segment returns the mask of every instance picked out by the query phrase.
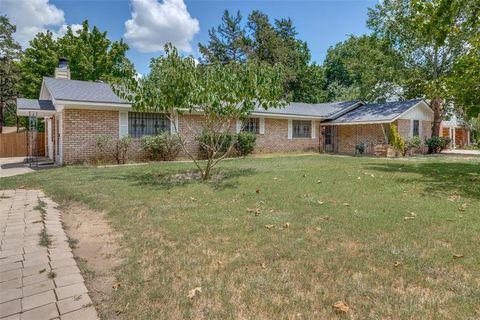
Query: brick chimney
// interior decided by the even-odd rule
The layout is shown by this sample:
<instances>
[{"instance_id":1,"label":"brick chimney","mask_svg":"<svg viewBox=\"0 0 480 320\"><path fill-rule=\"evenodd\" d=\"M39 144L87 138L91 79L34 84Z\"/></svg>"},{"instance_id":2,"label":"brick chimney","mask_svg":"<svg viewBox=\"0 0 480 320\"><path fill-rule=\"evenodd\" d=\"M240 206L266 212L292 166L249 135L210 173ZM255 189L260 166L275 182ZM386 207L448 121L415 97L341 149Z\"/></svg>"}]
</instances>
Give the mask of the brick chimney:
<instances>
[{"instance_id":1,"label":"brick chimney","mask_svg":"<svg viewBox=\"0 0 480 320\"><path fill-rule=\"evenodd\" d=\"M65 58L59 58L59 64L57 68L55 70L55 78L58 79L65 79L70 80L70 71L68 67L68 60Z\"/></svg>"}]
</instances>

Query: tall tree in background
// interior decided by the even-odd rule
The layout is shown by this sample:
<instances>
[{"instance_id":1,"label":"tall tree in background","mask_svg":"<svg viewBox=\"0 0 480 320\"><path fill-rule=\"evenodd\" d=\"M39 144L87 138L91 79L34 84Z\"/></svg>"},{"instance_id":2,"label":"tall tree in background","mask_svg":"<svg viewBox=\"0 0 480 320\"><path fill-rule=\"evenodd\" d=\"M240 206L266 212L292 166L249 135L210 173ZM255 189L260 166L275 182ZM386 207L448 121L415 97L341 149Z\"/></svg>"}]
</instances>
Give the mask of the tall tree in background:
<instances>
[{"instance_id":1,"label":"tall tree in background","mask_svg":"<svg viewBox=\"0 0 480 320\"><path fill-rule=\"evenodd\" d=\"M216 28L209 31L209 41L207 45L199 44L204 61L209 62L222 62L237 61L244 62L251 60L281 66L284 74L283 85L285 93L291 96L295 101L312 102L322 102L326 97L322 86L312 87L324 83L323 71L320 66L310 64L310 52L306 43L297 38L298 34L291 19L278 19L272 24L268 16L260 11L252 11L249 15L245 26L238 11L236 16L231 16L228 11L225 11L220 25Z\"/></svg>"},{"instance_id":2,"label":"tall tree in background","mask_svg":"<svg viewBox=\"0 0 480 320\"><path fill-rule=\"evenodd\" d=\"M440 125L448 96L446 92L447 82L450 76L455 62L466 53L468 40L472 29L465 27L467 0L384 0L373 9L369 10L368 26L374 30L375 34L388 40L392 46L401 56L406 68L406 81L404 86L407 97L415 97L422 96L431 100L431 106L434 111L434 122L432 135L439 136Z\"/></svg>"},{"instance_id":3,"label":"tall tree in background","mask_svg":"<svg viewBox=\"0 0 480 320\"><path fill-rule=\"evenodd\" d=\"M401 57L394 51L390 47L387 42L375 36L364 35L359 37L353 36L329 49L324 63L326 82L328 85L328 100L333 101L356 99L360 99L367 102L376 102L400 96L400 84L403 73L403 67Z\"/></svg>"},{"instance_id":4,"label":"tall tree in background","mask_svg":"<svg viewBox=\"0 0 480 320\"><path fill-rule=\"evenodd\" d=\"M72 79L93 81L100 80L112 83L119 83L123 77L130 77L134 75L134 69L132 64L125 56L128 46L122 40L112 42L107 36L107 32L102 32L95 26L91 31L88 22L84 21L82 28L75 32L69 27L65 35L56 40L50 31L38 34L30 43L30 47L26 49L20 63L22 74L20 85L20 92L23 96L37 99L43 76L53 76L59 57L64 57L68 59Z\"/></svg>"},{"instance_id":5,"label":"tall tree in background","mask_svg":"<svg viewBox=\"0 0 480 320\"><path fill-rule=\"evenodd\" d=\"M235 16L231 15L228 10L225 10L223 15L221 24L215 28L211 28L208 32L209 36L209 41L207 45L199 44L199 50L206 62L219 62L226 63L234 61L244 62L247 58L248 45L245 33L245 30L241 23L242 21L242 17L239 10Z\"/></svg>"},{"instance_id":6,"label":"tall tree in background","mask_svg":"<svg viewBox=\"0 0 480 320\"><path fill-rule=\"evenodd\" d=\"M17 85L19 70L17 64L21 51L21 47L13 38L13 34L16 30L16 27L10 23L9 19L5 16L0 16L0 133L2 133L6 114L15 115L15 100L17 96Z\"/></svg>"}]
</instances>

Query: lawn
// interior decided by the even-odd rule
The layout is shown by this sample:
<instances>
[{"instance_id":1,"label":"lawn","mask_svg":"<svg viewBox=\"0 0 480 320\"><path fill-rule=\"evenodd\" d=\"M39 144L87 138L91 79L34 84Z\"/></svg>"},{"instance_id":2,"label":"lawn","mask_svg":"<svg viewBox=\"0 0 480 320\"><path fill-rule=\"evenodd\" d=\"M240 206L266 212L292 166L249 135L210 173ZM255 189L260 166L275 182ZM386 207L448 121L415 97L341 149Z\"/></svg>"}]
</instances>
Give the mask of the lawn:
<instances>
[{"instance_id":1,"label":"lawn","mask_svg":"<svg viewBox=\"0 0 480 320\"><path fill-rule=\"evenodd\" d=\"M429 319L479 319L480 312L480 162L472 160L430 159L390 160L312 155L272 158L254 158L224 161L215 172L212 182L204 183L191 179L190 163L167 163L103 168L69 167L0 180L0 188L41 188L60 203L79 202L92 209L105 211L111 225L122 237L120 244L124 261L115 273L122 286L116 293L112 307L121 319ZM331 305L342 300L350 307L346 314L335 312ZM189 298L189 291L200 286L202 291Z\"/></svg>"}]
</instances>

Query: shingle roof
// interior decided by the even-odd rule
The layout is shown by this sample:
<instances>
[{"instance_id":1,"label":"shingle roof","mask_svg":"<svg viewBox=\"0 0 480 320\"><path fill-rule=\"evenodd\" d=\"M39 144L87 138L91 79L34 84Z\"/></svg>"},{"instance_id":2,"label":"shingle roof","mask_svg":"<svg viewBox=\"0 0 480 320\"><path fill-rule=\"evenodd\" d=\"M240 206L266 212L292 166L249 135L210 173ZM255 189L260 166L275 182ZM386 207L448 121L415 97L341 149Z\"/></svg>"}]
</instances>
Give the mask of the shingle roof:
<instances>
[{"instance_id":1,"label":"shingle roof","mask_svg":"<svg viewBox=\"0 0 480 320\"><path fill-rule=\"evenodd\" d=\"M391 102L372 104L366 104L359 107L335 119L327 122L333 124L365 122L390 122L413 106L419 103L423 99L416 99L405 101Z\"/></svg>"},{"instance_id":2,"label":"shingle roof","mask_svg":"<svg viewBox=\"0 0 480 320\"><path fill-rule=\"evenodd\" d=\"M52 96L57 100L64 100L84 102L112 103L119 104L130 104L129 102L119 97L114 93L110 84L98 82L81 81L77 80L58 79L46 77L44 77L44 82Z\"/></svg>"},{"instance_id":3,"label":"shingle roof","mask_svg":"<svg viewBox=\"0 0 480 320\"><path fill-rule=\"evenodd\" d=\"M55 111L54 105L53 104L51 100L44 100L30 99L18 98L17 101L17 109L21 110L44 111Z\"/></svg>"},{"instance_id":4,"label":"shingle roof","mask_svg":"<svg viewBox=\"0 0 480 320\"><path fill-rule=\"evenodd\" d=\"M271 108L266 110L264 109L258 108L254 110L254 114L263 114L261 113L270 114L286 115L297 116L306 116L328 118L333 116L349 108L354 106L362 101L356 100L352 101L348 101L327 103L314 104L300 103L295 102L288 104L285 108L279 109Z\"/></svg>"}]
</instances>

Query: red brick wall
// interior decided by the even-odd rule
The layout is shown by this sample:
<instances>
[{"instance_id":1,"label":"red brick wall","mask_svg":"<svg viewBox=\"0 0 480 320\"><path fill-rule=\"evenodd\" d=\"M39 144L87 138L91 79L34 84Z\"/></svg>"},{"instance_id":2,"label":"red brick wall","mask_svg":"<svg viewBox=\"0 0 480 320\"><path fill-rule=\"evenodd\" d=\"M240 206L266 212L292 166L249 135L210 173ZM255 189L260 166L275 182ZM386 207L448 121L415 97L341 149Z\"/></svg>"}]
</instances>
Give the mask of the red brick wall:
<instances>
[{"instance_id":1,"label":"red brick wall","mask_svg":"<svg viewBox=\"0 0 480 320\"><path fill-rule=\"evenodd\" d=\"M315 138L296 138L288 139L288 119L279 119L265 118L265 134L257 134L256 153L281 152L306 151L319 151L319 126L318 122L315 122L316 130Z\"/></svg>"},{"instance_id":2,"label":"red brick wall","mask_svg":"<svg viewBox=\"0 0 480 320\"><path fill-rule=\"evenodd\" d=\"M77 164L87 162L94 162L100 159L100 155L96 147L96 138L103 135L107 135L118 139L119 133L119 115L118 111L97 110L75 109L65 109L62 114L63 118L63 162L66 164Z\"/></svg>"},{"instance_id":3,"label":"red brick wall","mask_svg":"<svg viewBox=\"0 0 480 320\"><path fill-rule=\"evenodd\" d=\"M374 146L377 144L383 144L385 141L385 137L381 124L365 124L363 125L341 125L337 126L337 134L333 141L337 144L335 151L342 154L355 154L355 145L363 143L369 145L363 154L374 154ZM388 123L383 125L387 138L390 128Z\"/></svg>"}]
</instances>

